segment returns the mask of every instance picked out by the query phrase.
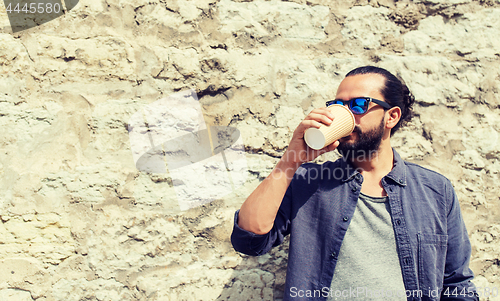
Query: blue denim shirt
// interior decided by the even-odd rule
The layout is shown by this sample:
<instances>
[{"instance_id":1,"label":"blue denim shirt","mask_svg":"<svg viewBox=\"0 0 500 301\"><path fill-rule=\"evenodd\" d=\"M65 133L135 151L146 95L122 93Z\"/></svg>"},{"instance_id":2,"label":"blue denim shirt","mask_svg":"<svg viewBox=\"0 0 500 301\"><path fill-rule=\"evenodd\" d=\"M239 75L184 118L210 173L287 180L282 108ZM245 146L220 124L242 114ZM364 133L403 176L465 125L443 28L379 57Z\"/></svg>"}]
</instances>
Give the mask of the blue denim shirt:
<instances>
[{"instance_id":1,"label":"blue denim shirt","mask_svg":"<svg viewBox=\"0 0 500 301\"><path fill-rule=\"evenodd\" d=\"M231 240L235 250L250 255L262 255L281 243L286 235L290 234L289 251L284 300L325 300L328 295L341 244L355 210L363 179L362 175L347 161L340 159L334 162L327 162L320 165L311 163L303 164L297 171L285 194L271 231L263 236L241 229L238 225L238 211L236 212ZM471 247L456 195L450 181L441 175L417 165L402 160L395 150L393 170L380 181L388 195L391 215L403 280L406 290L407 300L479 300L472 282L473 274L469 267Z\"/></svg>"}]
</instances>

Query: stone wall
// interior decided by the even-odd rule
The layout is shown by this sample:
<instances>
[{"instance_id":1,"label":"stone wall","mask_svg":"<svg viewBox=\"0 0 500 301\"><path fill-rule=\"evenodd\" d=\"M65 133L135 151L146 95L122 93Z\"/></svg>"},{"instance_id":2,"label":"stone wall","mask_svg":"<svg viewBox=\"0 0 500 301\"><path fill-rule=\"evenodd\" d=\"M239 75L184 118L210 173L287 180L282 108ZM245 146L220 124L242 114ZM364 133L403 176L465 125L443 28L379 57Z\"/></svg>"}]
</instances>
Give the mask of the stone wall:
<instances>
[{"instance_id":1,"label":"stone wall","mask_svg":"<svg viewBox=\"0 0 500 301\"><path fill-rule=\"evenodd\" d=\"M345 73L355 67L369 63L384 67L403 77L416 97L416 115L411 124L393 136L393 143L403 158L445 174L455 185L472 244L471 267L477 276L474 282L478 287L500 288L500 138L500 57L500 0L351 1L317 0L268 1L222 0L83 0L67 14L43 25L17 33L11 31L5 8L0 4L0 300L280 300L282 296L287 257L287 243L256 259L236 253L229 242L234 212L272 168L285 149L295 127L309 111L332 98ZM134 165L127 128L130 117L143 107L165 97L191 88L198 94L207 126L233 126L242 133L248 170L245 184L219 199L185 211L175 210L175 187L169 174L142 173ZM326 154L319 161L337 158L335 154Z\"/></svg>"}]
</instances>

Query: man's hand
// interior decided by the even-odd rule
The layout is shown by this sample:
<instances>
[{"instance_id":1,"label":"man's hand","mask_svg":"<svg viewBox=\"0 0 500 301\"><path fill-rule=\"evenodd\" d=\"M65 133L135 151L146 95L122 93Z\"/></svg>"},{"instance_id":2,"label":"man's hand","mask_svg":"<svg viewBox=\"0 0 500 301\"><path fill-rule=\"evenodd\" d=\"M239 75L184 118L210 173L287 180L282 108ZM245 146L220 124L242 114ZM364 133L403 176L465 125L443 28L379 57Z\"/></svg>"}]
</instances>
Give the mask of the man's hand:
<instances>
[{"instance_id":1,"label":"man's hand","mask_svg":"<svg viewBox=\"0 0 500 301\"><path fill-rule=\"evenodd\" d=\"M305 142L304 137L305 131L310 127L318 128L323 125L330 125L335 117L331 111L328 108L325 107L312 110L298 126L295 130L287 150L281 159L286 165L299 166L303 163L308 162L313 160L322 154L328 152L335 150L339 146L339 141L336 141L320 150L315 150L308 147Z\"/></svg>"}]
</instances>

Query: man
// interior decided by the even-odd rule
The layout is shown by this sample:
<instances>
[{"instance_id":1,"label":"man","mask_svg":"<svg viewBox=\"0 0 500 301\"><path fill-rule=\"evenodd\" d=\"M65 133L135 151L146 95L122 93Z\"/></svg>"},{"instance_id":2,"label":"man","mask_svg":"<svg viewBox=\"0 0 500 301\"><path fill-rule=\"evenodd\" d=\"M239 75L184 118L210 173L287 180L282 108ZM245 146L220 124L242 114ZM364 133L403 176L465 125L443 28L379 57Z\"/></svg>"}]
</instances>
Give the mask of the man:
<instances>
[{"instance_id":1,"label":"man","mask_svg":"<svg viewBox=\"0 0 500 301\"><path fill-rule=\"evenodd\" d=\"M235 216L235 222L231 240L236 250L249 255L262 255L281 243L286 235L291 234L284 300L335 300L479 300L471 280L474 276L468 266L471 248L457 198L449 180L437 173L404 161L391 146L390 137L399 127L410 119L414 99L406 86L387 70L371 66L353 69L340 84L334 101L327 102L347 105L355 116L355 130L348 136L318 151L307 148L304 139L304 131L312 126L318 128L323 124L329 125L335 117L327 108L315 109L299 124L284 155L270 174L247 199ZM307 163L321 154L337 149L344 157L334 162L327 162L322 165Z\"/></svg>"}]
</instances>

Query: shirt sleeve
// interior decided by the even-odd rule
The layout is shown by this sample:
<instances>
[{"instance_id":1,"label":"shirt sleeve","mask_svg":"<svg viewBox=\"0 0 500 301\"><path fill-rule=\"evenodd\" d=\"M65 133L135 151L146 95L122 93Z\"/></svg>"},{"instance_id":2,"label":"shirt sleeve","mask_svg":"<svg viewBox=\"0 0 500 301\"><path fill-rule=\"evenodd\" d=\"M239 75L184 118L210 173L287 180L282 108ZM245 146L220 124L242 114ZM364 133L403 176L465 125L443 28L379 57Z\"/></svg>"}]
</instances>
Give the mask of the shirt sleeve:
<instances>
[{"instance_id":1,"label":"shirt sleeve","mask_svg":"<svg viewBox=\"0 0 500 301\"><path fill-rule=\"evenodd\" d=\"M471 281L474 277L473 271L469 268L469 264L471 253L471 247L467 231L462 216L458 200L450 182L446 189L447 196L450 201L447 219L448 239L446 260L443 286L443 290L441 294L441 300L479 300L475 285Z\"/></svg>"},{"instance_id":2,"label":"shirt sleeve","mask_svg":"<svg viewBox=\"0 0 500 301\"><path fill-rule=\"evenodd\" d=\"M259 256L265 254L270 251L273 247L277 246L283 242L285 236L289 234L291 221L290 214L291 210L292 188L293 179L292 182L288 187L277 214L272 228L268 233L260 235L243 229L238 226L239 209L235 212L233 230L231 237L231 242L235 250L242 253L253 256Z\"/></svg>"}]
</instances>

